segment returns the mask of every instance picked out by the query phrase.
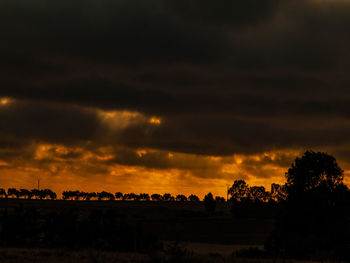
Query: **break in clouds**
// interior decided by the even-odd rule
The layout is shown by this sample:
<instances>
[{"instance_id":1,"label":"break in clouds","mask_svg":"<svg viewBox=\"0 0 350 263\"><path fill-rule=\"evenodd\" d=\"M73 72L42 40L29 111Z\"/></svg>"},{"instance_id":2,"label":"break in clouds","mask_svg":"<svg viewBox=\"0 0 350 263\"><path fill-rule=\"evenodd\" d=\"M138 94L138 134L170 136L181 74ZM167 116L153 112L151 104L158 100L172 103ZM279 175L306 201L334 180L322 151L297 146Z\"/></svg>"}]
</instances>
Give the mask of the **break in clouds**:
<instances>
[{"instance_id":1,"label":"break in clouds","mask_svg":"<svg viewBox=\"0 0 350 263\"><path fill-rule=\"evenodd\" d=\"M3 36L0 45L0 164L3 169L23 167L37 168L54 173L65 168L83 178L89 174L113 174L113 167L120 165L167 171L178 170L177 177L185 180L189 175L205 179L255 176L264 180L283 173L298 153L310 148L330 152L342 163L344 169L350 166L349 152L350 146L349 94L350 44L350 1L250 0L241 1L231 0L214 1L204 0L114 0L79 0L75 1L61 0L5 0L0 2L0 28Z\"/></svg>"}]
</instances>

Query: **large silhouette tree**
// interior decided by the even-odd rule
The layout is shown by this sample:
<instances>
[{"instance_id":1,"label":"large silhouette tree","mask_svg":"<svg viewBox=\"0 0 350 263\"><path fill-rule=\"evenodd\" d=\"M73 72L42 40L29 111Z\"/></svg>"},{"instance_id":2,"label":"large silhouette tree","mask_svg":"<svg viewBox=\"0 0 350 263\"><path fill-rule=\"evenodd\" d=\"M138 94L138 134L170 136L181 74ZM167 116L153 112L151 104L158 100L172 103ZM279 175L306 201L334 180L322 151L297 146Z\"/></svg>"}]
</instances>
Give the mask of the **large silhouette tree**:
<instances>
[{"instance_id":1,"label":"large silhouette tree","mask_svg":"<svg viewBox=\"0 0 350 263\"><path fill-rule=\"evenodd\" d=\"M236 201L240 201L243 199L248 197L249 188L247 184L244 180L235 180L233 184L228 190L228 195L230 195L232 200Z\"/></svg>"},{"instance_id":2,"label":"large silhouette tree","mask_svg":"<svg viewBox=\"0 0 350 263\"><path fill-rule=\"evenodd\" d=\"M270 239L266 244L268 249L277 253L288 257L303 258L314 258L327 256L331 258L343 256L349 249L349 241L347 237L346 202L349 191L343 183L343 171L339 166L334 157L325 153L320 152L306 151L302 157L296 159L286 174L287 183L286 188L287 196L286 200L281 207L279 215L276 221L276 228Z\"/></svg>"}]
</instances>

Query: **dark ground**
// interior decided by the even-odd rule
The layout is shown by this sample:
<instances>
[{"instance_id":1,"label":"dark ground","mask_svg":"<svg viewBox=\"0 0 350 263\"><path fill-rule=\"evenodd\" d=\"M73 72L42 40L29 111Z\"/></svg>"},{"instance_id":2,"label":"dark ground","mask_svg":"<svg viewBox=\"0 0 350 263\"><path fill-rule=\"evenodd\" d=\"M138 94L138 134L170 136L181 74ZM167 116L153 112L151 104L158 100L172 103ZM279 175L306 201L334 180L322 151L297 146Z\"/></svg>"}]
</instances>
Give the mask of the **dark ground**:
<instances>
[{"instance_id":1,"label":"dark ground","mask_svg":"<svg viewBox=\"0 0 350 263\"><path fill-rule=\"evenodd\" d=\"M202 243L229 244L238 245L262 245L273 228L273 220L261 218L234 218L230 212L230 210L226 203L221 203L217 205L216 213L213 215L207 215L203 202L163 202L141 201L83 201L43 200L0 199L0 209L6 208L11 210L17 207L36 209L42 213L47 213L51 211L78 211L83 216L93 210L112 210L126 217L129 224L142 227L144 231L156 235L160 240L177 241L186 241Z\"/></svg>"}]
</instances>

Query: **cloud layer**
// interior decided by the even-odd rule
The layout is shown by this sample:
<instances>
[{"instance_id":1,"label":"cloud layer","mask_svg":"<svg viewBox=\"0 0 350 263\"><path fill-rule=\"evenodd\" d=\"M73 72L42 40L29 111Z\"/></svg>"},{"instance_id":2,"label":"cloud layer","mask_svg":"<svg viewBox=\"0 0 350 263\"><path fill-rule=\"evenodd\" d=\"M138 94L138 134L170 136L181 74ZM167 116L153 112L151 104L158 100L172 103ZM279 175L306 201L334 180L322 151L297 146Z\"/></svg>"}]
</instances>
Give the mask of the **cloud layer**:
<instances>
[{"instance_id":1,"label":"cloud layer","mask_svg":"<svg viewBox=\"0 0 350 263\"><path fill-rule=\"evenodd\" d=\"M124 176L135 179L125 182L125 187L138 180L140 186L148 184L141 177L151 172L158 175L170 173L179 186L184 181L189 188L193 184L207 183L211 180L224 180L220 184L239 177L265 184L283 173L296 155L308 148L330 152L340 160L346 171L350 166L348 155L350 143L349 101L350 37L348 29L350 25L350 1L289 1L269 0L265 1L149 0L86 1L48 0L12 1L6 0L0 2L0 27L3 40L0 44L0 148L1 166L9 174L31 169L50 174L71 175L76 182L85 177L93 181L99 176L113 177L114 166L137 169L132 173L125 172ZM38 159L37 152L44 144L50 149L48 154ZM62 153L56 151L57 146L66 149ZM115 185L123 178L115 175ZM4 177L0 183L7 184L9 178ZM275 155L267 163L266 156ZM244 161L236 163L238 156Z\"/></svg>"}]
</instances>

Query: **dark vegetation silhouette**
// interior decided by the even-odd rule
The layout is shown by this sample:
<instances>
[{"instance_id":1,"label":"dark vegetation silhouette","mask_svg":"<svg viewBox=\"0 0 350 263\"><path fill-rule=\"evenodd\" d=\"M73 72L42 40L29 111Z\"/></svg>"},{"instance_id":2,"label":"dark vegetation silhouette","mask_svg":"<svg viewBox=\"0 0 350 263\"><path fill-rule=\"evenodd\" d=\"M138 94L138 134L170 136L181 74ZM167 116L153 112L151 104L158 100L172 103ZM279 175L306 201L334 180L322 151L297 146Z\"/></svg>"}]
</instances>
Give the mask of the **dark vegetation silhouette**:
<instances>
[{"instance_id":1,"label":"dark vegetation silhouette","mask_svg":"<svg viewBox=\"0 0 350 263\"><path fill-rule=\"evenodd\" d=\"M204 203L206 211L211 214L214 213L216 206L216 202L213 197L212 193L208 193L204 198Z\"/></svg>"},{"instance_id":2,"label":"dark vegetation silhouette","mask_svg":"<svg viewBox=\"0 0 350 263\"><path fill-rule=\"evenodd\" d=\"M34 199L32 198L44 200L42 199L49 199L53 200L57 199L57 197L56 193L49 189L38 190L36 189L31 190L23 189L18 190L14 188L9 188L6 193L6 189L0 188L0 198L15 198L32 199Z\"/></svg>"},{"instance_id":3,"label":"dark vegetation silhouette","mask_svg":"<svg viewBox=\"0 0 350 263\"><path fill-rule=\"evenodd\" d=\"M291 167L286 174L287 183L285 187L286 193L286 199L281 202L278 215L276 221L276 227L270 238L266 244L266 249L270 252L276 255L301 259L349 259L349 225L347 211L349 207L349 189L343 184L343 171L339 166L333 156L320 152L307 151L301 158L296 158Z\"/></svg>"},{"instance_id":4,"label":"dark vegetation silhouette","mask_svg":"<svg viewBox=\"0 0 350 263\"><path fill-rule=\"evenodd\" d=\"M263 186L254 186L250 187L244 180L236 180L233 184L228 190L229 203L232 215L237 218L258 218L273 219L276 213L279 202L283 201L286 197L285 187L284 185L274 184L271 185L271 191L267 191Z\"/></svg>"}]
</instances>

